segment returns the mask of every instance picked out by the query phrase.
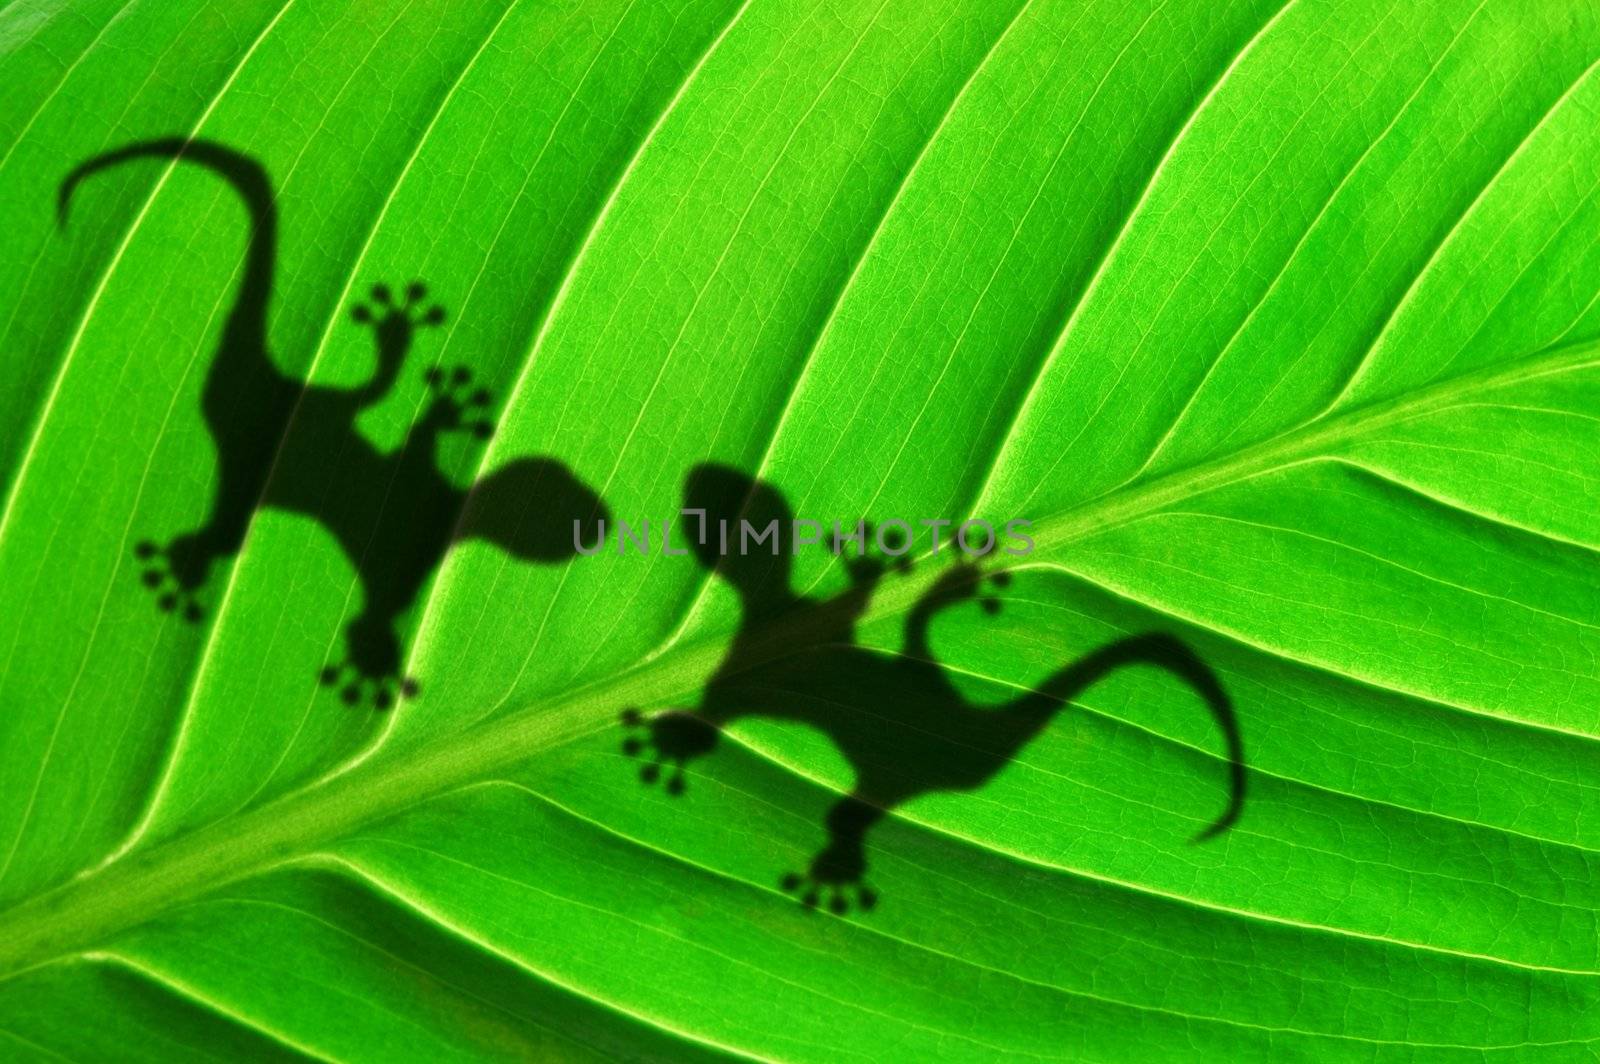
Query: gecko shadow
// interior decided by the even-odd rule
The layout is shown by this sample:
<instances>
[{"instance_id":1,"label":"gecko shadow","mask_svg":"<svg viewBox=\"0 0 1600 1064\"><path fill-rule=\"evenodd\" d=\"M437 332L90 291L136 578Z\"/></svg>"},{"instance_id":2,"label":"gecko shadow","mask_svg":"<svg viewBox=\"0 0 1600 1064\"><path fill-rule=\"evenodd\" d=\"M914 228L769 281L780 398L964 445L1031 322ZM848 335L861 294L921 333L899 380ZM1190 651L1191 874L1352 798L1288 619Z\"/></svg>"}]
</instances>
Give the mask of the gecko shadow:
<instances>
[{"instance_id":1,"label":"gecko shadow","mask_svg":"<svg viewBox=\"0 0 1600 1064\"><path fill-rule=\"evenodd\" d=\"M573 556L573 522L596 523L608 516L600 499L559 462L542 456L516 459L462 490L445 477L438 466L438 443L450 433L490 436L490 394L473 386L469 369L430 367L423 376L431 396L396 450L380 451L356 428L356 418L393 392L419 330L443 323L443 309L427 303L425 286L414 281L398 292L379 284L351 316L373 336L376 366L366 383L348 388L319 385L282 373L269 352L267 323L277 258L278 216L269 177L256 160L215 142L169 138L136 143L89 159L66 177L59 188L58 217L64 227L73 195L87 178L134 159L164 159L196 165L224 180L243 201L251 221L240 281L204 382L200 408L216 451L217 481L208 516L199 526L161 541L145 540L134 549L160 608L195 622L203 615L198 595L218 561L237 554L257 510L276 509L310 517L333 537L358 574L363 593L362 610L345 626L346 657L323 668L320 682L339 689L345 701L384 708L419 689L415 679L402 676L398 625L453 544L482 539L523 560L553 564Z\"/></svg>"},{"instance_id":2,"label":"gecko shadow","mask_svg":"<svg viewBox=\"0 0 1600 1064\"><path fill-rule=\"evenodd\" d=\"M745 717L777 718L807 724L825 733L853 768L855 787L826 814L827 843L805 872L789 873L781 884L810 908L825 902L834 912L848 912L852 892L860 909L871 909L877 896L866 883L866 833L892 809L927 792L975 790L993 777L1083 691L1119 668L1140 664L1164 670L1187 684L1204 699L1222 734L1228 759L1228 797L1224 811L1196 837L1196 842L1226 831L1241 814L1246 782L1241 737L1231 701L1211 669L1177 638L1161 632L1131 636L1096 649L1005 705L983 706L968 702L938 664L929 641L930 623L943 608L977 597L989 613L999 611L999 599L979 595L985 580L1003 587L1006 573L986 577L965 561L944 573L908 612L901 655L886 655L858 645L855 630L889 564L873 556L848 559L850 587L830 599L809 598L791 590L790 543L782 542L777 555L723 555L711 544L694 546L699 564L723 578L739 596L742 621L725 658L703 690L698 707L647 713L635 708L623 712L625 754L646 757L640 773L646 784L663 780L669 793L683 793L685 764L714 750L721 729ZM776 518L784 536L792 532L792 514L777 489L725 467L702 464L687 477L685 507L705 510L707 522L744 517L760 528Z\"/></svg>"}]
</instances>

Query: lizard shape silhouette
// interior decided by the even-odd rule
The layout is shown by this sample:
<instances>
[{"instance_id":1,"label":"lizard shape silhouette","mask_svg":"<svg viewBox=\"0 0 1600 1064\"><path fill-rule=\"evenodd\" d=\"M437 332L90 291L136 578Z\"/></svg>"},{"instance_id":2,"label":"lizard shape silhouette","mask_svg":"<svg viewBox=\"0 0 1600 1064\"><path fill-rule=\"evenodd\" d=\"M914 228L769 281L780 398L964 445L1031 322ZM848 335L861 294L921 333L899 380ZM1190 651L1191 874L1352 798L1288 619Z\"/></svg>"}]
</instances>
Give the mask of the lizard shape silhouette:
<instances>
[{"instance_id":1,"label":"lizard shape silhouette","mask_svg":"<svg viewBox=\"0 0 1600 1064\"><path fill-rule=\"evenodd\" d=\"M607 518L603 502L561 463L541 456L509 461L465 490L452 483L438 467L438 443L448 433L491 434L489 392L473 388L468 369L431 367L424 376L432 396L398 448L382 452L356 428L356 417L394 391L419 330L443 323L443 309L426 303L426 287L414 281L398 292L379 284L351 314L373 337L376 364L368 381L352 388L320 385L282 373L268 347L268 314L278 254L279 222L271 181L257 160L213 141L166 138L139 142L93 157L73 170L59 186L58 219L64 228L74 193L89 178L135 159L166 159L201 167L222 179L241 197L251 221L241 277L202 387L201 410L216 454L216 488L206 518L195 527L164 540L142 540L134 550L160 607L194 622L202 616L199 594L219 560L237 555L255 512L272 508L306 516L327 530L356 570L363 590L362 611L345 625L346 657L322 669L322 684L339 688L345 701L384 708L419 689L415 679L402 676L398 623L455 542L482 538L521 560L554 564L573 556L573 522L598 522Z\"/></svg>"},{"instance_id":2,"label":"lizard shape silhouette","mask_svg":"<svg viewBox=\"0 0 1600 1064\"><path fill-rule=\"evenodd\" d=\"M1221 732L1228 760L1228 798L1224 810L1195 840L1218 836L1236 821L1244 804L1246 778L1242 742L1233 704L1212 670L1180 639L1165 633L1134 634L1094 650L1003 706L969 703L938 664L928 637L933 617L955 603L979 596L985 578L971 563L951 567L915 602L904 624L904 652L888 656L858 645L855 630L889 564L876 557L849 559L850 587L828 600L801 596L790 589L791 545L786 538L775 556L724 554L704 533L694 547L698 562L727 582L740 597L741 621L728 652L693 709L624 710L624 753L645 759L640 776L649 785L663 780L670 794L686 788L684 765L715 750L721 730L744 717L765 717L801 722L824 732L855 771L854 787L826 814L827 843L804 872L790 872L780 883L808 906L826 905L836 912L873 907L877 895L865 882L867 833L889 812L917 796L936 791L973 791L989 781L1082 692L1117 669L1137 664L1158 668L1180 679L1202 697ZM775 518L784 537L793 529L791 511L776 489L725 466L701 465L687 477L685 508L704 510L708 525L744 518L760 529ZM1001 608L998 599L983 598L990 613ZM987 580L1003 586L1008 576L999 572Z\"/></svg>"}]
</instances>

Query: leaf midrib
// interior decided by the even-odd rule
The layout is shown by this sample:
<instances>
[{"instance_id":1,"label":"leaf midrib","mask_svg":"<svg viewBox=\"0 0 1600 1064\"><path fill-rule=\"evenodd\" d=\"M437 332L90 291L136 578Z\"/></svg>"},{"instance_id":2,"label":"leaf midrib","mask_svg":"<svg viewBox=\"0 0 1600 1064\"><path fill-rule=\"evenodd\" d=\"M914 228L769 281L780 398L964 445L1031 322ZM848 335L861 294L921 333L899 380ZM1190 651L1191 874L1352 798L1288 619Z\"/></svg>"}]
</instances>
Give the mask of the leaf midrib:
<instances>
[{"instance_id":1,"label":"leaf midrib","mask_svg":"<svg viewBox=\"0 0 1600 1064\"><path fill-rule=\"evenodd\" d=\"M685 643L613 676L555 695L397 760L375 759L354 770L231 818L192 830L30 898L0 914L0 978L90 946L165 909L339 837L364 824L392 816L450 790L477 783L534 754L605 727L619 706L661 704L691 691L717 666L729 636L716 633ZM1233 453L1084 501L1034 523L1036 553L1045 557L1086 536L1120 526L1178 501L1336 452L1337 446L1361 435L1451 406L1467 395L1600 364L1600 343L1590 341L1532 354L1488 370L1464 375L1389 401L1358 407L1296 428ZM938 576L938 567L926 565L882 588L862 618L864 624L906 611ZM770 624L750 659L753 666L805 644L806 618L780 618Z\"/></svg>"}]
</instances>

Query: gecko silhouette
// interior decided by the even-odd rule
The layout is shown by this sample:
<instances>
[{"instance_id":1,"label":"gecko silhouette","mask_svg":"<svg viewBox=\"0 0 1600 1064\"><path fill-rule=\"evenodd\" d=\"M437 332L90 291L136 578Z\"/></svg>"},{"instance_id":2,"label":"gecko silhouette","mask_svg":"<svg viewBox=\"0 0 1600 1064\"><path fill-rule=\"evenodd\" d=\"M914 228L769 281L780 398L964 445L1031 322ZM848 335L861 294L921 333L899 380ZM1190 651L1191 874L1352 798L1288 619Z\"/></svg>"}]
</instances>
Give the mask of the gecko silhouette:
<instances>
[{"instance_id":1,"label":"gecko silhouette","mask_svg":"<svg viewBox=\"0 0 1600 1064\"><path fill-rule=\"evenodd\" d=\"M416 679L400 676L401 654L397 625L455 542L483 539L522 560L553 563L573 556L573 523L605 520L602 501L557 460L526 456L500 467L465 490L455 485L438 469L438 441L449 432L490 436L489 392L473 388L469 369L432 367L423 376L431 397L397 449L381 452L356 428L356 417L394 391L418 330L443 322L443 309L426 304L426 288L414 281L398 293L381 284L371 288L371 301L352 308L354 321L372 332L377 362L368 381L356 387L329 387L284 374L268 350L268 308L275 277L279 221L270 180L262 166L247 155L212 141L167 138L135 143L86 160L59 186L58 219L64 228L74 193L87 178L134 159L165 159L200 166L224 180L242 199L251 222L240 282L204 382L201 409L216 452L216 490L203 523L162 542L143 540L134 550L160 608L193 621L203 616L198 594L218 560L238 554L255 511L272 508L310 517L332 536L357 572L363 591L362 611L345 626L346 657L321 669L322 684L340 688L344 701L385 707L418 691Z\"/></svg>"},{"instance_id":2,"label":"gecko silhouette","mask_svg":"<svg viewBox=\"0 0 1600 1064\"><path fill-rule=\"evenodd\" d=\"M1231 701L1210 668L1179 639L1163 632L1131 636L1098 648L1005 705L984 707L967 701L939 665L928 640L931 622L940 609L978 596L985 580L1004 586L1006 573L984 578L976 566L963 562L944 573L911 609L904 626L904 652L891 657L858 645L855 630L889 564L879 558L859 556L847 560L851 586L828 600L797 595L790 587L790 542L782 542L776 556L722 554L704 534L694 548L699 563L725 580L739 596L742 620L725 659L704 688L697 707L645 713L636 708L623 711L624 753L645 758L640 777L680 795L686 787L685 764L714 750L721 729L745 717L766 717L801 722L823 731L855 771L854 787L825 816L828 841L806 871L787 874L781 884L809 907L825 901L834 912L848 912L852 891L859 908L871 909L877 896L866 883L866 833L891 810L926 792L975 790L1001 770L1080 693L1115 670L1132 665L1157 667L1184 681L1205 700L1222 734L1229 762L1227 807L1195 839L1212 838L1234 824L1243 806L1246 778L1240 733ZM707 522L745 518L759 529L776 518L783 536L792 530L790 510L776 489L723 466L701 465L687 478L685 507L705 510ZM998 611L1000 600L982 597L985 610Z\"/></svg>"}]
</instances>

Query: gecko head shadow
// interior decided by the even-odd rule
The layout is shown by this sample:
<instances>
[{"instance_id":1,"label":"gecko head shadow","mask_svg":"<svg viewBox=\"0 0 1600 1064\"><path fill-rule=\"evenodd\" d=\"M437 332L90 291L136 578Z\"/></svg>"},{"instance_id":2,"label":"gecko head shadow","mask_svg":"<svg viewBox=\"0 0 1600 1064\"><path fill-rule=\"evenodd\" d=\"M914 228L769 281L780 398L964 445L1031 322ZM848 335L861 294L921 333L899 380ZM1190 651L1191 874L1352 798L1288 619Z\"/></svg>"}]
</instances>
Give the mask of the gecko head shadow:
<instances>
[{"instance_id":1,"label":"gecko head shadow","mask_svg":"<svg viewBox=\"0 0 1600 1064\"><path fill-rule=\"evenodd\" d=\"M691 470L684 482L684 509L703 514L702 534L691 538L691 548L701 568L713 573L738 594L745 612L763 613L784 607L789 600L793 547L793 514L785 498L774 487L721 464L701 463ZM770 547L747 551L727 541L729 527L737 538L740 517L759 529L776 522L776 542Z\"/></svg>"},{"instance_id":2,"label":"gecko head shadow","mask_svg":"<svg viewBox=\"0 0 1600 1064\"><path fill-rule=\"evenodd\" d=\"M163 610L193 622L205 615L204 592L218 563L237 555L256 513L273 509L308 517L334 541L354 569L362 590L361 613L347 622L344 656L324 665L318 676L348 704L384 708L420 689L417 679L403 674L402 622L453 546L477 538L520 560L551 565L575 556L573 525L595 527L609 516L599 496L556 459L541 456L513 458L461 488L447 475L440 448L450 438L462 439L473 463L493 433L496 402L469 367L428 364L420 373L407 372L421 335L444 324L447 316L421 281L373 285L349 309L350 324L368 335L373 350L368 378L353 386L333 385L284 373L269 347L268 322L278 257L279 211L267 171L255 158L216 142L172 137L138 142L89 159L65 177L56 204L63 226L73 200L87 180L110 169L145 160L191 165L221 180L243 202L249 227L236 295L221 328L201 389L200 411L215 452L216 483L208 508L195 526L167 537L142 540L134 549L144 583ZM357 418L401 389L417 389L420 410L396 447L380 448L357 428Z\"/></svg>"},{"instance_id":3,"label":"gecko head shadow","mask_svg":"<svg viewBox=\"0 0 1600 1064\"><path fill-rule=\"evenodd\" d=\"M1092 685L1127 667L1148 668L1166 675L1199 697L1221 736L1222 755L1206 771L1222 791L1222 807L1193 838L1198 842L1223 834L1243 810L1247 782L1242 737L1233 703L1217 675L1183 640L1167 632L1134 633L1089 650L1002 705L976 705L960 690L934 652L930 633L935 616L965 601L978 600L993 614L1004 604L991 590L1005 587L1010 575L965 561L943 570L904 615L899 654L862 646L856 631L890 565L870 556L848 559L849 587L826 598L799 593L791 587L790 543L776 557L724 551L714 542L695 551L700 564L728 583L739 597L741 617L728 650L694 705L623 711L624 753L641 760L640 779L680 795L688 789L687 767L715 750L720 731L750 717L802 723L824 734L849 764L854 786L837 798L823 820L827 841L805 868L784 874L779 885L809 907L842 912L875 906L879 894L868 883L868 836L873 826L906 801L935 792L971 792L986 784ZM704 510L709 527L724 520L789 521L792 510L776 487L724 466L698 466L685 481L685 507Z\"/></svg>"}]
</instances>

